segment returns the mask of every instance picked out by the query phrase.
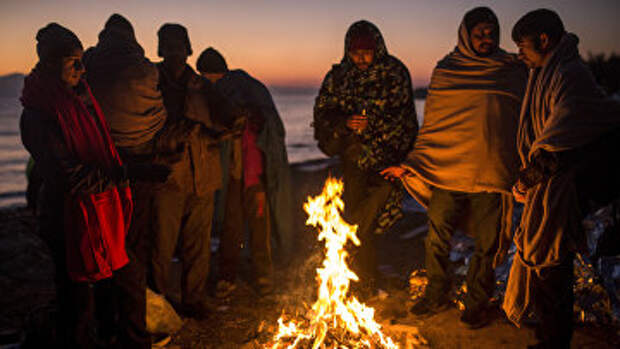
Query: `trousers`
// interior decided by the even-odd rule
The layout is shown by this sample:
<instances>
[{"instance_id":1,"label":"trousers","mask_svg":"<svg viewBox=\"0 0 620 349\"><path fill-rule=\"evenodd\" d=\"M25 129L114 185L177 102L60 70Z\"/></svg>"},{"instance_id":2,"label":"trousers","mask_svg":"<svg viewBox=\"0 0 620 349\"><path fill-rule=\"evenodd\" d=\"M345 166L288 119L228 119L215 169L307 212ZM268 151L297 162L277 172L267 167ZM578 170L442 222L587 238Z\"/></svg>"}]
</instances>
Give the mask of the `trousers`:
<instances>
[{"instance_id":1,"label":"trousers","mask_svg":"<svg viewBox=\"0 0 620 349\"><path fill-rule=\"evenodd\" d=\"M497 193L467 193L451 191L435 188L432 194L428 208L429 224L429 231L425 241L425 261L429 283L427 287L426 295L432 298L444 296L450 285L449 265L450 241L456 229L459 224L466 223L466 229L474 237L475 243L474 251L470 261L466 277L467 293L465 299L465 307L469 309L476 309L486 306L491 297L495 286L494 271L492 265L494 256L497 250L501 218L501 196Z\"/></svg>"}]
</instances>

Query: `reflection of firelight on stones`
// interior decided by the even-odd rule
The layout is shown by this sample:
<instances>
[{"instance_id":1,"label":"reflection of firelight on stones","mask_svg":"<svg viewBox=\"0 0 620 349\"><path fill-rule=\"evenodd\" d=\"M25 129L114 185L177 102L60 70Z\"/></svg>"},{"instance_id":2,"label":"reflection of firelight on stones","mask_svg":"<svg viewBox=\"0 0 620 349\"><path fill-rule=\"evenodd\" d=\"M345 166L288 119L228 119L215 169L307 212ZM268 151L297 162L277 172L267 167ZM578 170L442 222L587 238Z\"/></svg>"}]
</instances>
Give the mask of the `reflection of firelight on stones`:
<instances>
[{"instance_id":1,"label":"reflection of firelight on stones","mask_svg":"<svg viewBox=\"0 0 620 349\"><path fill-rule=\"evenodd\" d=\"M279 328L271 343L265 347L274 349L282 348L399 348L391 339L382 333L381 326L374 319L374 309L365 305L352 296L348 295L350 280L359 281L357 275L347 267L346 259L348 255L344 247L348 240L359 247L360 242L356 235L357 226L350 225L343 220L340 214L344 208L344 203L341 198L343 187L342 181L332 178L328 178L321 194L315 197L310 197L303 207L308 215L307 224L319 228L318 241L325 241L325 256L321 267L317 269L317 280L319 284L317 301L310 307L305 315L286 322L284 314L278 321Z\"/></svg>"}]
</instances>

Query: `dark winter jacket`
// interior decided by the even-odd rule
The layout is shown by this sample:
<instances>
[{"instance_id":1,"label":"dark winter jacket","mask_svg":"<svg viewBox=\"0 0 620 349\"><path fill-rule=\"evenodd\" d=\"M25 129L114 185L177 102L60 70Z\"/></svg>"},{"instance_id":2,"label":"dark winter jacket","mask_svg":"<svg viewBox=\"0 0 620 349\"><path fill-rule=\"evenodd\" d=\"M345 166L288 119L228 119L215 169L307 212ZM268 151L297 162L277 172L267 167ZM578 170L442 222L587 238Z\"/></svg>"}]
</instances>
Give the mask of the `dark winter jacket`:
<instances>
[{"instance_id":1,"label":"dark winter jacket","mask_svg":"<svg viewBox=\"0 0 620 349\"><path fill-rule=\"evenodd\" d=\"M409 71L403 63L393 56L389 55L382 36L377 27L369 22L362 20L351 25L345 38L344 55L340 63L333 66L324 79L314 105L314 135L320 149L329 156L339 155L342 160L356 165L361 170L375 175L384 168L402 163L412 147L418 132L418 126ZM367 70L359 70L348 54L353 36L359 29L372 33L375 43L374 58ZM402 216L401 205L403 194L402 190L393 190L377 220L375 233L384 233ZM353 115L367 115L368 125L359 135L346 128L346 120Z\"/></svg>"},{"instance_id":2,"label":"dark winter jacket","mask_svg":"<svg viewBox=\"0 0 620 349\"><path fill-rule=\"evenodd\" d=\"M349 29L345 39L344 57L341 62L333 66L325 77L314 106L314 118L315 138L319 141L319 146L328 156L338 155L350 157L362 170L377 172L389 166L401 163L413 145L418 129L412 86L408 69L394 56L389 55L382 36L378 29L372 23L365 21L355 22ZM366 71L359 70L347 55L353 33L363 27L373 33L376 45L373 62ZM366 114L368 118L368 127L358 135L353 134L346 126L346 119L355 114L360 115ZM350 147L357 147L357 151L350 151Z\"/></svg>"},{"instance_id":3,"label":"dark winter jacket","mask_svg":"<svg viewBox=\"0 0 620 349\"><path fill-rule=\"evenodd\" d=\"M220 157L218 145L219 135L226 130L232 118L226 114L231 113L232 107L222 97L218 95L188 66L178 80L172 78L161 63L157 65L160 73L160 86L168 116L167 122L157 138L155 149L155 163L171 166L172 172L167 182L159 187L201 196L210 195L221 186L221 176Z\"/></svg>"},{"instance_id":4,"label":"dark winter jacket","mask_svg":"<svg viewBox=\"0 0 620 349\"><path fill-rule=\"evenodd\" d=\"M79 161L71 153L67 147L60 127L53 117L36 110L25 108L22 113L20 121L20 130L22 142L37 164L38 171L43 178L43 182L38 201L38 209L41 221L42 231L51 233L63 231L64 203L66 195L76 195L102 192L119 183L120 178L97 167L90 166ZM57 241L51 245L62 245L61 241L64 241L64 236L46 236L43 238Z\"/></svg>"}]
</instances>

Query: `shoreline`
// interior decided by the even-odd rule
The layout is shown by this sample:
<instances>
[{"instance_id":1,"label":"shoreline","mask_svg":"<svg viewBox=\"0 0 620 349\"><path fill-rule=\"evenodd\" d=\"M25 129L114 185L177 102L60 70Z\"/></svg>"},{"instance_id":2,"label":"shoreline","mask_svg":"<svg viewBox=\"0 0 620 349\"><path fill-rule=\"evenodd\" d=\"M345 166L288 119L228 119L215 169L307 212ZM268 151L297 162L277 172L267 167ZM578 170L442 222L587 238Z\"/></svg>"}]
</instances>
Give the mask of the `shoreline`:
<instances>
[{"instance_id":1,"label":"shoreline","mask_svg":"<svg viewBox=\"0 0 620 349\"><path fill-rule=\"evenodd\" d=\"M318 171L330 167L335 167L339 163L337 159L329 158L316 158L298 162L294 162L289 164L291 172L299 171L306 172ZM23 198L25 201L26 187L22 190L16 190L0 192L0 200L14 199ZM26 205L22 203L14 203L16 204L11 204L0 206L0 211L17 209L26 207Z\"/></svg>"}]
</instances>

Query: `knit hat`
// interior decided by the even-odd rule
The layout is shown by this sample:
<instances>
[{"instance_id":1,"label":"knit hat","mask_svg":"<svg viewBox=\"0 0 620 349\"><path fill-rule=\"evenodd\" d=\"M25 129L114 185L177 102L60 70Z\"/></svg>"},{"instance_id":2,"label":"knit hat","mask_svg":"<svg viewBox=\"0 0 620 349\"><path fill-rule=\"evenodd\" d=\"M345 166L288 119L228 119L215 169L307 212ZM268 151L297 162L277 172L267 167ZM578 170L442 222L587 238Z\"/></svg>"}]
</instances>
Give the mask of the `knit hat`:
<instances>
[{"instance_id":1,"label":"knit hat","mask_svg":"<svg viewBox=\"0 0 620 349\"><path fill-rule=\"evenodd\" d=\"M228 70L227 64L224 58L218 51L211 47L209 47L201 53L197 61L197 70L202 73L226 73Z\"/></svg>"},{"instance_id":2,"label":"knit hat","mask_svg":"<svg viewBox=\"0 0 620 349\"><path fill-rule=\"evenodd\" d=\"M189 56L193 53L187 30L185 27L179 24L167 23L161 26L157 34L159 39L158 52L158 56L163 57L164 55L164 51L173 51L185 54Z\"/></svg>"},{"instance_id":3,"label":"knit hat","mask_svg":"<svg viewBox=\"0 0 620 349\"><path fill-rule=\"evenodd\" d=\"M491 23L495 25L499 30L499 24L498 19L494 12L490 8L486 7L476 7L465 14L464 20L466 28L468 33L479 23Z\"/></svg>"},{"instance_id":4,"label":"knit hat","mask_svg":"<svg viewBox=\"0 0 620 349\"><path fill-rule=\"evenodd\" d=\"M82 44L77 36L70 30L56 23L51 23L38 31L36 37L37 43L36 47L39 60L45 62L58 62L63 57L69 56L74 51L77 49L83 49Z\"/></svg>"}]
</instances>

